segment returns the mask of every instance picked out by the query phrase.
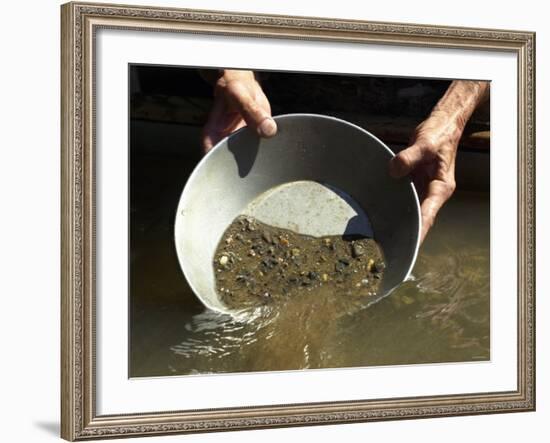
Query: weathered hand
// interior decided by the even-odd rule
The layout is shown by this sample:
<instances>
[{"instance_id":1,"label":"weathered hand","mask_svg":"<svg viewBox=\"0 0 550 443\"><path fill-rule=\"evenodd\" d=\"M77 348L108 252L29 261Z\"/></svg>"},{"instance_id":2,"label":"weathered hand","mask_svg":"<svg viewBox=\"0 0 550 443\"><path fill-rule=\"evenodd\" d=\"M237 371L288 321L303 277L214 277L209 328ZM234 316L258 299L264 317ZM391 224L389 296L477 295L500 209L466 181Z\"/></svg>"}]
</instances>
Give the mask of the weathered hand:
<instances>
[{"instance_id":1,"label":"weathered hand","mask_svg":"<svg viewBox=\"0 0 550 443\"><path fill-rule=\"evenodd\" d=\"M390 174L397 178L410 175L420 195L422 223L421 242L425 239L427 233L434 223L437 215L442 206L451 196L455 189L455 163L457 148L464 129L467 122L478 105L488 98L489 92L489 83L484 81L455 80L450 85L446 92L436 105L427 119L418 126L411 140L411 145L394 157L390 163Z\"/></svg>"},{"instance_id":2,"label":"weathered hand","mask_svg":"<svg viewBox=\"0 0 550 443\"><path fill-rule=\"evenodd\" d=\"M446 113L436 111L426 120L417 127L410 146L395 156L390 163L390 174L397 178L410 175L417 189L421 203L421 214L422 218L421 243L435 221L436 216L441 207L451 196L455 189L455 178L454 174L456 153L462 131Z\"/></svg>"},{"instance_id":3,"label":"weathered hand","mask_svg":"<svg viewBox=\"0 0 550 443\"><path fill-rule=\"evenodd\" d=\"M215 82L214 97L214 102L207 121L204 127L201 141L204 152L208 152L219 140L246 125L251 126L261 137L271 137L276 134L277 126L271 115L271 110L269 102L256 78L254 73L250 71L224 70Z\"/></svg>"}]
</instances>

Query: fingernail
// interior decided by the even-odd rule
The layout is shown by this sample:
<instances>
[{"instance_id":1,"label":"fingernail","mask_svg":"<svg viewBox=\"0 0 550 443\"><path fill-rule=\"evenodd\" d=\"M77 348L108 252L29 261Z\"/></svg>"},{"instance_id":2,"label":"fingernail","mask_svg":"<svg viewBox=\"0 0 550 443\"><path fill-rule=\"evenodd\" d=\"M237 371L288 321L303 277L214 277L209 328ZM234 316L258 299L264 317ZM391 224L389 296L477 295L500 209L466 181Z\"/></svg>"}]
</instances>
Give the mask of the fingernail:
<instances>
[{"instance_id":1,"label":"fingernail","mask_svg":"<svg viewBox=\"0 0 550 443\"><path fill-rule=\"evenodd\" d=\"M270 118L267 118L262 121L263 122L259 125L258 130L261 136L266 137L272 137L275 135L277 130L277 126L274 120Z\"/></svg>"}]
</instances>

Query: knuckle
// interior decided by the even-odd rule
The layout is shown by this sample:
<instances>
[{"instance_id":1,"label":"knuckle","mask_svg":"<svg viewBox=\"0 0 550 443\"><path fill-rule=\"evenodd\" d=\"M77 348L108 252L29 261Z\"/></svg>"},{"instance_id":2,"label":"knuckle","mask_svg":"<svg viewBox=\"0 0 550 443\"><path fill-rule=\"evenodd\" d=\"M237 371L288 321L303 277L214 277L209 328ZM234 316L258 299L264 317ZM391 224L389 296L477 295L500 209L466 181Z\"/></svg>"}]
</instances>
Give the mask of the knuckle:
<instances>
[{"instance_id":1,"label":"knuckle","mask_svg":"<svg viewBox=\"0 0 550 443\"><path fill-rule=\"evenodd\" d=\"M400 152L401 153L397 156L399 157L405 162L408 164L413 162L415 156L413 150L415 149L414 147L410 147L410 148L404 150Z\"/></svg>"},{"instance_id":2,"label":"knuckle","mask_svg":"<svg viewBox=\"0 0 550 443\"><path fill-rule=\"evenodd\" d=\"M225 89L225 94L230 98L234 100L238 100L241 99L242 93L242 89L238 83L232 82L230 82L226 84Z\"/></svg>"},{"instance_id":3,"label":"knuckle","mask_svg":"<svg viewBox=\"0 0 550 443\"><path fill-rule=\"evenodd\" d=\"M216 83L215 88L215 94L225 96L231 98L238 98L241 94L241 88L238 82L232 80L228 81L223 78Z\"/></svg>"},{"instance_id":4,"label":"knuckle","mask_svg":"<svg viewBox=\"0 0 550 443\"><path fill-rule=\"evenodd\" d=\"M421 129L417 128L414 134L410 141L416 145L422 150L427 150L432 149L434 144L434 140L432 136Z\"/></svg>"},{"instance_id":5,"label":"knuckle","mask_svg":"<svg viewBox=\"0 0 550 443\"><path fill-rule=\"evenodd\" d=\"M254 116L258 116L256 115L260 113L260 108L256 101L252 99L248 99L243 102L243 110L248 114Z\"/></svg>"},{"instance_id":6,"label":"knuckle","mask_svg":"<svg viewBox=\"0 0 550 443\"><path fill-rule=\"evenodd\" d=\"M215 95L222 94L226 92L228 85L227 81L226 81L222 78L221 78L217 80L214 87Z\"/></svg>"},{"instance_id":7,"label":"knuckle","mask_svg":"<svg viewBox=\"0 0 550 443\"><path fill-rule=\"evenodd\" d=\"M403 150L405 151L402 151L395 157L396 161L407 164L409 163L410 155L408 151L407 150Z\"/></svg>"},{"instance_id":8,"label":"knuckle","mask_svg":"<svg viewBox=\"0 0 550 443\"><path fill-rule=\"evenodd\" d=\"M421 149L428 153L434 154L438 152L439 150L439 145L436 140L431 137L426 137L423 141Z\"/></svg>"},{"instance_id":9,"label":"knuckle","mask_svg":"<svg viewBox=\"0 0 550 443\"><path fill-rule=\"evenodd\" d=\"M450 196L454 193L454 192L456 189L456 183L454 179L450 179L452 180L448 180L445 184L445 189L449 197Z\"/></svg>"}]
</instances>

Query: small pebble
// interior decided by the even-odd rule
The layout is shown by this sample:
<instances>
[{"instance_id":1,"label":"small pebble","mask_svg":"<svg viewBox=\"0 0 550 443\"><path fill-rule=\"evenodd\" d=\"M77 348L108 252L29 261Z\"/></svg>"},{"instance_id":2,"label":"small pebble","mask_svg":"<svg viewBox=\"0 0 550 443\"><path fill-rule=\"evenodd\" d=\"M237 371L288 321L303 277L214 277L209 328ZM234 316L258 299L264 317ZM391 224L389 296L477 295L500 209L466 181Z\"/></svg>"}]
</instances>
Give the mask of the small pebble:
<instances>
[{"instance_id":1,"label":"small pebble","mask_svg":"<svg viewBox=\"0 0 550 443\"><path fill-rule=\"evenodd\" d=\"M372 272L376 269L375 267L375 263L373 259L369 259L368 263L367 264L367 270L368 272Z\"/></svg>"},{"instance_id":2,"label":"small pebble","mask_svg":"<svg viewBox=\"0 0 550 443\"><path fill-rule=\"evenodd\" d=\"M317 272L311 271L308 273L308 277L312 280L318 280L319 278L319 274Z\"/></svg>"},{"instance_id":3,"label":"small pebble","mask_svg":"<svg viewBox=\"0 0 550 443\"><path fill-rule=\"evenodd\" d=\"M357 258L365 254L365 250L363 246L361 244L357 243L353 243L352 246L352 254L354 258Z\"/></svg>"},{"instance_id":4,"label":"small pebble","mask_svg":"<svg viewBox=\"0 0 550 443\"><path fill-rule=\"evenodd\" d=\"M228 256L223 255L219 260L220 265L224 266L228 263L229 259Z\"/></svg>"},{"instance_id":5,"label":"small pebble","mask_svg":"<svg viewBox=\"0 0 550 443\"><path fill-rule=\"evenodd\" d=\"M415 302L414 298L411 297L406 295L403 295L401 298L401 300L404 304L409 305L413 304Z\"/></svg>"},{"instance_id":6,"label":"small pebble","mask_svg":"<svg viewBox=\"0 0 550 443\"><path fill-rule=\"evenodd\" d=\"M270 233L266 231L263 231L262 233L262 237L267 243L271 243L272 241L272 237ZM272 249L271 247L270 249Z\"/></svg>"}]
</instances>

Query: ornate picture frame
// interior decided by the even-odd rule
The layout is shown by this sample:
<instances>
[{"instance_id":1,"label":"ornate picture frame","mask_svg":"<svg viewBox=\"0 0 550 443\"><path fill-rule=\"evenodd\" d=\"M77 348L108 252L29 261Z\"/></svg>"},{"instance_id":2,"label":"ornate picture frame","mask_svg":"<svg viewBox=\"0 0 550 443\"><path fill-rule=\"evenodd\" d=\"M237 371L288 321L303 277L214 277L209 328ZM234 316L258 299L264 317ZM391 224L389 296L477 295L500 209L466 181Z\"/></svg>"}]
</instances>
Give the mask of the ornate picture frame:
<instances>
[{"instance_id":1,"label":"ornate picture frame","mask_svg":"<svg viewBox=\"0 0 550 443\"><path fill-rule=\"evenodd\" d=\"M528 32L314 18L83 3L73 2L61 7L62 27L62 105L61 126L62 174L61 181L62 217L61 378L62 437L70 441L113 437L152 435L326 424L528 411L535 410L535 34ZM143 413L135 414L131 411L118 415L97 415L96 410L95 337L96 251L95 85L95 35L98 29L134 30L341 42L369 43L418 47L501 51L516 54L518 62L518 176L518 205L517 370L517 389L513 391L401 398L241 407Z\"/></svg>"}]
</instances>

